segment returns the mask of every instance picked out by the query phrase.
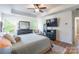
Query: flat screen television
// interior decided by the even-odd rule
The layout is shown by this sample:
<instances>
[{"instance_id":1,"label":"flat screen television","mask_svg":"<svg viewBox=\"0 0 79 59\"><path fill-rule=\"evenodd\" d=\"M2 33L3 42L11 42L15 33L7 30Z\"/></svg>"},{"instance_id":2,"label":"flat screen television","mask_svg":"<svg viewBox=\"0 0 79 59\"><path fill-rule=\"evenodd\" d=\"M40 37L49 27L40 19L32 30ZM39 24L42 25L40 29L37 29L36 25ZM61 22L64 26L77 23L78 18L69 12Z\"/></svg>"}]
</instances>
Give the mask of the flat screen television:
<instances>
[{"instance_id":1,"label":"flat screen television","mask_svg":"<svg viewBox=\"0 0 79 59\"><path fill-rule=\"evenodd\" d=\"M46 20L46 22L47 26L52 27L50 26L54 27L57 27L58 25L58 19L57 18L54 18Z\"/></svg>"}]
</instances>

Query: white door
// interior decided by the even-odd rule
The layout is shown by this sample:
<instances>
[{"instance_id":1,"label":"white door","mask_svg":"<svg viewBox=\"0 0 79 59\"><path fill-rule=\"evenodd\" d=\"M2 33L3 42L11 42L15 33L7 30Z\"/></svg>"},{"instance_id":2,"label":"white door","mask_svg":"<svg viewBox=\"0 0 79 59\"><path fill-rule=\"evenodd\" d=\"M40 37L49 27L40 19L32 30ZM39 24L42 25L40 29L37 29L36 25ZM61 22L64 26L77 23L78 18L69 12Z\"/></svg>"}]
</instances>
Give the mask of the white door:
<instances>
[{"instance_id":1,"label":"white door","mask_svg":"<svg viewBox=\"0 0 79 59\"><path fill-rule=\"evenodd\" d=\"M75 17L75 44L78 44L79 42L79 17Z\"/></svg>"},{"instance_id":2,"label":"white door","mask_svg":"<svg viewBox=\"0 0 79 59\"><path fill-rule=\"evenodd\" d=\"M79 34L79 17L76 17L75 20L75 36L77 37Z\"/></svg>"}]
</instances>

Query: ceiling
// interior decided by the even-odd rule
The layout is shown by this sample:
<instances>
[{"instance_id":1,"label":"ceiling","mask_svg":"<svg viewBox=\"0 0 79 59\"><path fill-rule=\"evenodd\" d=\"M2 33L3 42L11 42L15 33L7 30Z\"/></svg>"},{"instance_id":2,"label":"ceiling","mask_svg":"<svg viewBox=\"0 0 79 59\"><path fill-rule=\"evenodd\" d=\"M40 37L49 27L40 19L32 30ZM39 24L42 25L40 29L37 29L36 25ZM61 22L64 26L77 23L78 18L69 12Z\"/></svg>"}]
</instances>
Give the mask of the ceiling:
<instances>
[{"instance_id":1,"label":"ceiling","mask_svg":"<svg viewBox=\"0 0 79 59\"><path fill-rule=\"evenodd\" d=\"M19 12L26 13L31 15L35 15L35 16L41 14L41 12L34 12L34 9L28 9L28 8L34 8L33 4L6 4L7 5L3 4L3 5L0 5L0 7L4 7L3 9L7 8L7 7L9 7L14 10L13 10L18 12L19 11ZM43 10L45 14L45 12L48 12L51 9L55 8L61 5L60 4L41 4L41 6L44 6L48 8ZM1 10L2 8L0 8ZM5 7L4 6L5 6Z\"/></svg>"},{"instance_id":2,"label":"ceiling","mask_svg":"<svg viewBox=\"0 0 79 59\"><path fill-rule=\"evenodd\" d=\"M33 11L31 10L27 9L30 8L34 8L33 4L16 4L11 6L13 7L11 8L22 10L25 12L29 11ZM48 8L46 9L47 11L58 6L60 6L60 4L41 4L41 6L44 6ZM33 12L33 13L34 13L35 12Z\"/></svg>"},{"instance_id":3,"label":"ceiling","mask_svg":"<svg viewBox=\"0 0 79 59\"><path fill-rule=\"evenodd\" d=\"M52 10L54 12L55 11L63 9L64 7L67 8L68 7L69 8L75 5L71 5L65 4L67 5L61 4L41 4L41 6L44 6L48 8L42 11L45 11L43 13L39 12L34 12L34 8L33 10L31 9L27 9L29 8L33 8L35 6L32 4L2 4L1 6L0 4L0 9L2 12L4 10L4 12L8 12L6 11L5 10L5 9L9 9L10 7L11 11L11 13L14 13L24 15L34 16L35 18L35 16L47 14L48 12L52 13ZM7 8L8 6L9 8ZM3 9L3 7L4 7L4 8ZM58 8L57 9L57 7L58 7ZM2 9L3 10L1 10L1 9ZM9 11L10 11L10 10L9 10Z\"/></svg>"},{"instance_id":4,"label":"ceiling","mask_svg":"<svg viewBox=\"0 0 79 59\"><path fill-rule=\"evenodd\" d=\"M38 15L42 13L39 12L34 12L34 9L27 9L30 8L34 8L33 4L19 4L17 5L16 3L15 5L11 5L14 10L22 11L23 12L35 15ZM41 4L41 6L44 6L48 8L43 10L44 12L48 12L50 9L55 8L61 5L58 4Z\"/></svg>"}]
</instances>

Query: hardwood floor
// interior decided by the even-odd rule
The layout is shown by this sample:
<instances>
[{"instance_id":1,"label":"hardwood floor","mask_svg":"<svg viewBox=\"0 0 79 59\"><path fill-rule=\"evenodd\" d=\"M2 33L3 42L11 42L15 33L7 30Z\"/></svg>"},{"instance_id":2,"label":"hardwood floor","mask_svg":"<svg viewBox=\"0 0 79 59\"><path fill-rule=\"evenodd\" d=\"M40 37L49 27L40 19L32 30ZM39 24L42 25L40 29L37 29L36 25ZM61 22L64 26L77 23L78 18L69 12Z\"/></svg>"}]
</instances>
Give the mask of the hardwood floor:
<instances>
[{"instance_id":1,"label":"hardwood floor","mask_svg":"<svg viewBox=\"0 0 79 59\"><path fill-rule=\"evenodd\" d=\"M79 49L75 48L77 47L74 47L70 44L56 40L57 41L51 41L52 46L53 45L58 47L52 47L52 49L51 50L47 52L47 54L78 54L79 53L78 49L79 50ZM60 49L60 53L59 51ZM56 49L57 49L57 50L56 51ZM58 52L59 53L57 53L57 52Z\"/></svg>"},{"instance_id":2,"label":"hardwood floor","mask_svg":"<svg viewBox=\"0 0 79 59\"><path fill-rule=\"evenodd\" d=\"M67 47L71 47L72 45L67 43L56 40L57 41L52 41L52 45L53 43L60 46L61 46L65 48Z\"/></svg>"}]
</instances>

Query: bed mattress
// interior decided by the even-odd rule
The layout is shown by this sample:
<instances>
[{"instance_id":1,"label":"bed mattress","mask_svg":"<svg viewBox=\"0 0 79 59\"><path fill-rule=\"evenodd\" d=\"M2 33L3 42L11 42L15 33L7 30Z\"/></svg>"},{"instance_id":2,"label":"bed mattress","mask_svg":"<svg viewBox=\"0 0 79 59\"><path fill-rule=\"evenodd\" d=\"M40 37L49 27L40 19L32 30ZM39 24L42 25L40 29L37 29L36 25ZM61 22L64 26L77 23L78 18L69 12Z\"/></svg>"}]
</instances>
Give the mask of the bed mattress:
<instances>
[{"instance_id":1,"label":"bed mattress","mask_svg":"<svg viewBox=\"0 0 79 59\"><path fill-rule=\"evenodd\" d=\"M26 54L31 54L44 53L45 51L46 50L50 48L51 47L49 38L45 37L46 36L39 35L32 33L30 34L19 35L17 36L21 38L21 42L17 43L12 46L12 53ZM44 52L43 53L43 51L44 51Z\"/></svg>"}]
</instances>

